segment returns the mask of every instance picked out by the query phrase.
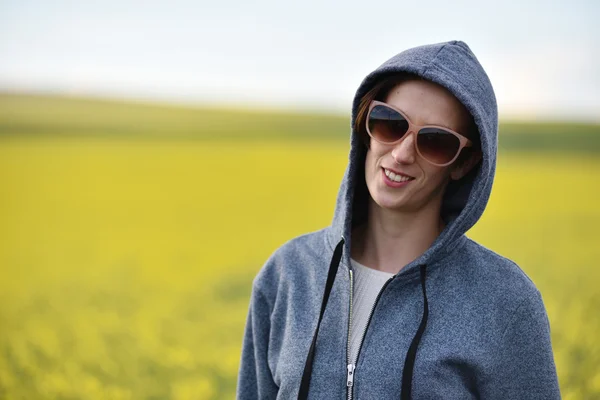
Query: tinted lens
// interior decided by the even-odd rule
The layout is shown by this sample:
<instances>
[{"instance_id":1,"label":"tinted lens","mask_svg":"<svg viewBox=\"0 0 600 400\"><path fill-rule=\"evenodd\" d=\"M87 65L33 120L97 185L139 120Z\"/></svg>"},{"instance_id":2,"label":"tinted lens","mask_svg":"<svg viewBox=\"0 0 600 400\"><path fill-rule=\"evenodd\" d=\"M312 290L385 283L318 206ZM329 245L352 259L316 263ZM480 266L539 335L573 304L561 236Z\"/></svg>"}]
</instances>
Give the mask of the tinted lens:
<instances>
[{"instance_id":1,"label":"tinted lens","mask_svg":"<svg viewBox=\"0 0 600 400\"><path fill-rule=\"evenodd\" d=\"M457 136L444 130L435 128L424 128L419 131L417 142L417 145L422 156L434 163L443 164L452 160L457 153L460 147L460 141Z\"/></svg>"},{"instance_id":2,"label":"tinted lens","mask_svg":"<svg viewBox=\"0 0 600 400\"><path fill-rule=\"evenodd\" d=\"M408 123L402 115L396 111L388 107L381 105L377 105L372 108L367 119L367 124L370 134L378 141L386 143L392 143L402 138L408 130Z\"/></svg>"}]
</instances>

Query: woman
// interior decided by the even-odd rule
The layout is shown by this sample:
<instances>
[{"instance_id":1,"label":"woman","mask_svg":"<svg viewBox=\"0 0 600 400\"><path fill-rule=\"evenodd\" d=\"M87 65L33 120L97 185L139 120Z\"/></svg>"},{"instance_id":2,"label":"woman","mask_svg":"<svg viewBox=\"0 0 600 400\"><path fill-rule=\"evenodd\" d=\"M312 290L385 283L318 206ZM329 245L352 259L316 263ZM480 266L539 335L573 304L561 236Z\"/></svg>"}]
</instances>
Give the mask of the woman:
<instances>
[{"instance_id":1,"label":"woman","mask_svg":"<svg viewBox=\"0 0 600 400\"><path fill-rule=\"evenodd\" d=\"M468 46L460 40L415 47L399 53L367 76L358 88L353 104L349 162L342 181L331 226L289 240L272 254L254 280L242 354L237 393L239 399L393 399L560 399L546 311L538 288L516 264L464 236L483 213L491 192L496 163L498 119L495 95L487 75Z\"/></svg>"}]
</instances>

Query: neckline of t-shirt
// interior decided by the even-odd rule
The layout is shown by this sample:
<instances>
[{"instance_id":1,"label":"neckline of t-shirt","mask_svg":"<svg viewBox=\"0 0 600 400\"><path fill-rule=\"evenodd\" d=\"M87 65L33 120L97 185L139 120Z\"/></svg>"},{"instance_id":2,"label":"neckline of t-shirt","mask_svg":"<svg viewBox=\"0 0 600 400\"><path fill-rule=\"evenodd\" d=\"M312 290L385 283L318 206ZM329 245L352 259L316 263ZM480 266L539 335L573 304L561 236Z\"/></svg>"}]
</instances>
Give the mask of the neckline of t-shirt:
<instances>
[{"instance_id":1,"label":"neckline of t-shirt","mask_svg":"<svg viewBox=\"0 0 600 400\"><path fill-rule=\"evenodd\" d=\"M353 266L357 267L363 271L382 277L384 277L388 278L394 275L393 273L377 270L374 269L364 265L360 263L351 257L350 260Z\"/></svg>"}]
</instances>

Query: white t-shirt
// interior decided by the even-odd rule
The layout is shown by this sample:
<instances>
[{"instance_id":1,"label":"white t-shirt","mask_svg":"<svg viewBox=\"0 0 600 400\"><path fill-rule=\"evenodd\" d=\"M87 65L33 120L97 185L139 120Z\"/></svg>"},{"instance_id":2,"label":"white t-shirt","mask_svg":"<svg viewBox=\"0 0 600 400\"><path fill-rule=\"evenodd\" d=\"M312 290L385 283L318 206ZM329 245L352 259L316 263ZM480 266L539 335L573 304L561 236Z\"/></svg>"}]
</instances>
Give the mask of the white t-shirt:
<instances>
[{"instance_id":1,"label":"white t-shirt","mask_svg":"<svg viewBox=\"0 0 600 400\"><path fill-rule=\"evenodd\" d=\"M372 308L379 292L386 281L394 275L394 274L373 269L363 265L351 258L350 260L354 270L353 275L353 284L352 317L350 331L350 362L355 364L361 340Z\"/></svg>"}]
</instances>

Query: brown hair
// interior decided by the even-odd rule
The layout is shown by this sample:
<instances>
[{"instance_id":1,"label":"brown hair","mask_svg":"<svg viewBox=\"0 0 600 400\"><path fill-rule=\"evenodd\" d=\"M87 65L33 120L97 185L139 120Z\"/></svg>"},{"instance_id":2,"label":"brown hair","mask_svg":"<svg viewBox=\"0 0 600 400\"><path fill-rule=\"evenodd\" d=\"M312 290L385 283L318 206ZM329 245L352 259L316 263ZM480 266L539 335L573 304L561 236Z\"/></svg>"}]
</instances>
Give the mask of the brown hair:
<instances>
[{"instance_id":1,"label":"brown hair","mask_svg":"<svg viewBox=\"0 0 600 400\"><path fill-rule=\"evenodd\" d=\"M370 137L366 130L366 119L369 106L372 100L384 101L392 89L400 83L407 80L424 80L426 79L416 74L405 72L385 76L373 85L373 87L362 96L359 103L355 121L353 128L359 136L361 141L368 150L370 147ZM454 165L459 165L468 159L473 152L479 151L481 146L479 132L476 124L471 114L468 130L464 134L473 142L473 146L465 148L464 147Z\"/></svg>"}]
</instances>

